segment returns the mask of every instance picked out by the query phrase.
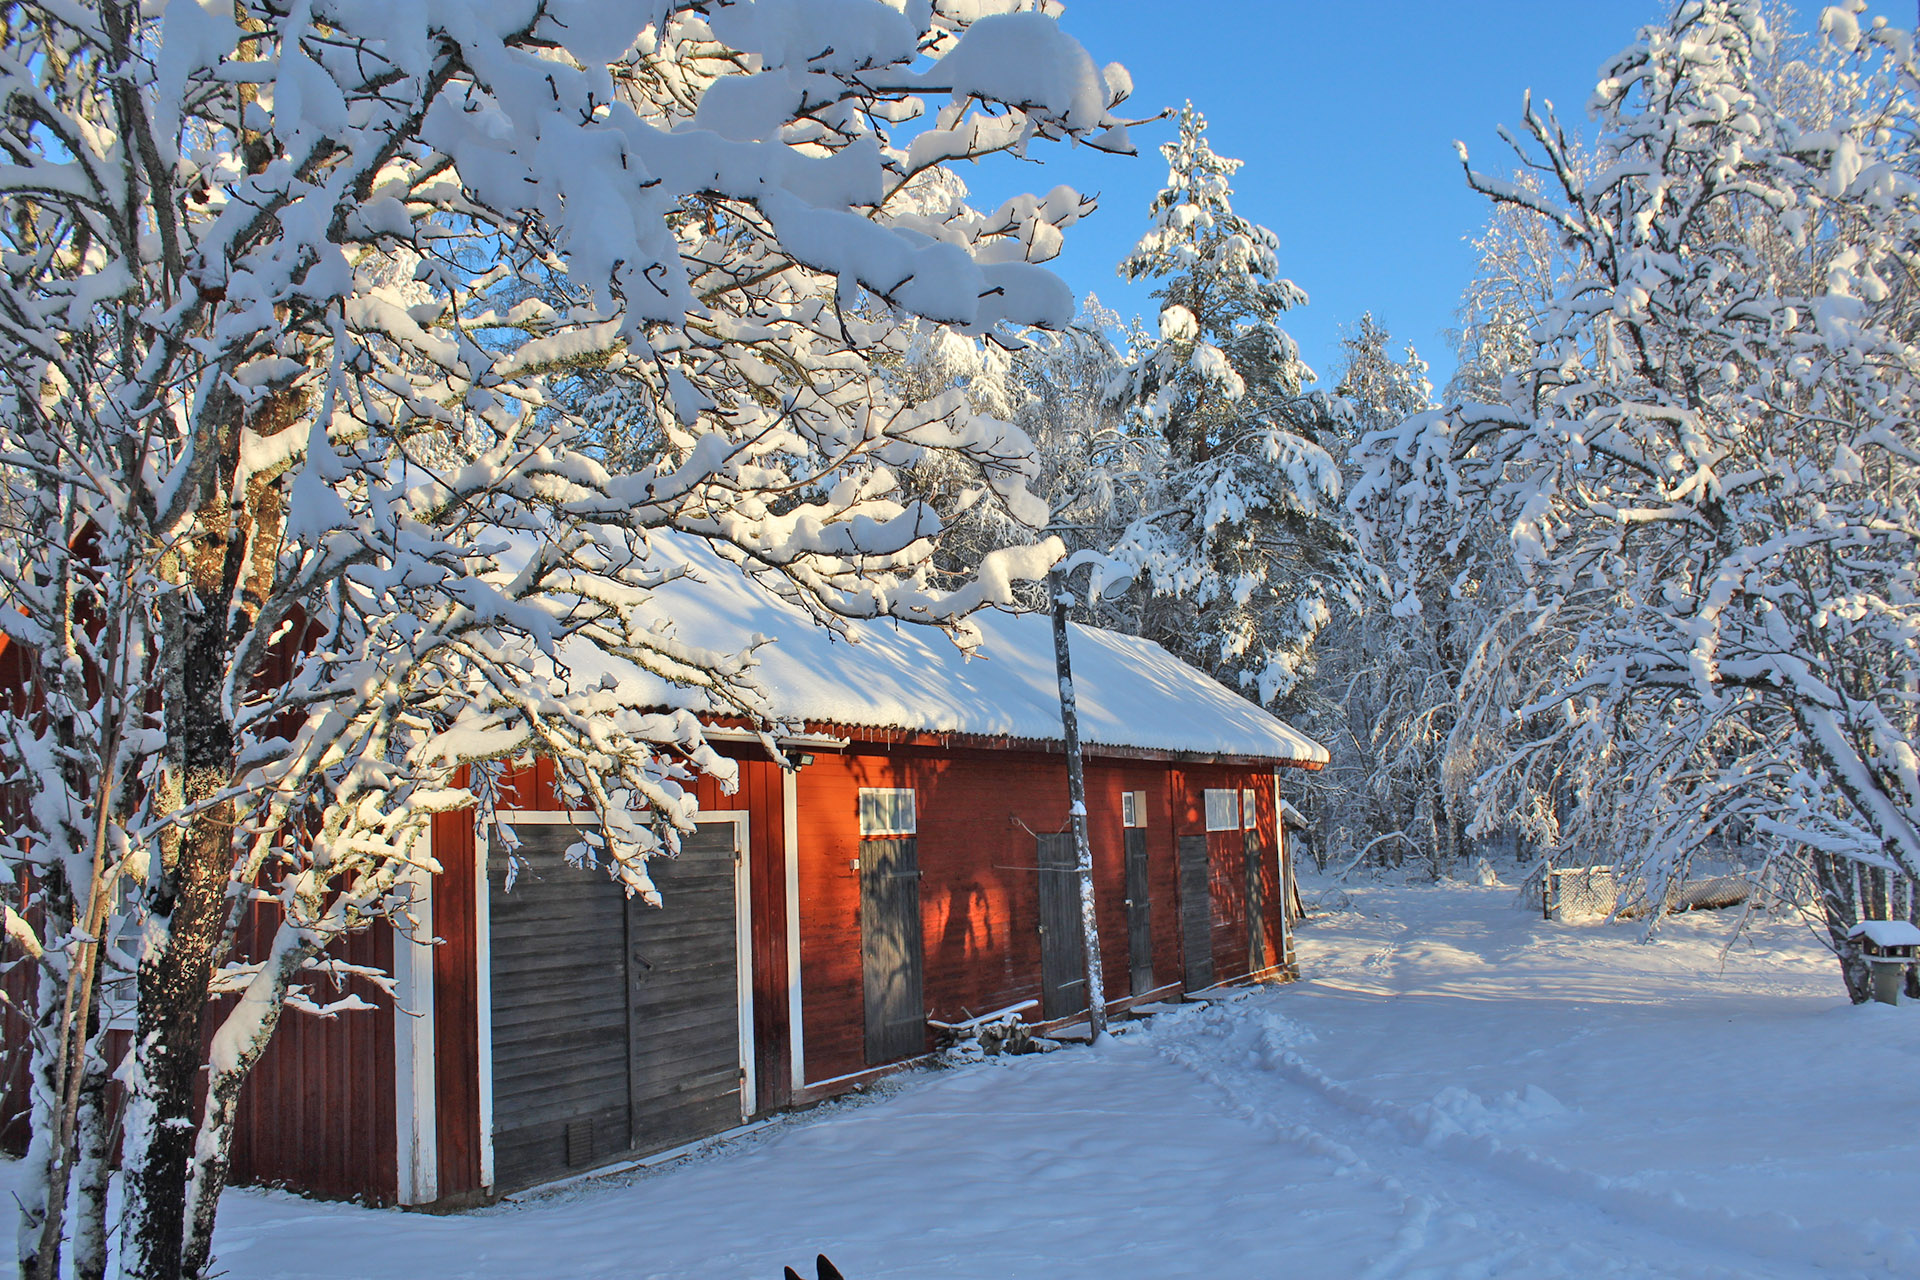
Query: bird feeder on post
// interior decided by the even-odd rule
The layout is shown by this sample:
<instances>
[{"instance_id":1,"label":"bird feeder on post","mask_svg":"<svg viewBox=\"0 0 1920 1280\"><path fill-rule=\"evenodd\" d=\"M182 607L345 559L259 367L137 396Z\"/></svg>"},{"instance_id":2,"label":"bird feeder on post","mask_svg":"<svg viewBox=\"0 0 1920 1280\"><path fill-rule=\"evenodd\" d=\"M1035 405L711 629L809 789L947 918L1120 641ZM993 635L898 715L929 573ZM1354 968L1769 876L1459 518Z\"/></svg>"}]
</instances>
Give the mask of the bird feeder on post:
<instances>
[{"instance_id":1,"label":"bird feeder on post","mask_svg":"<svg viewBox=\"0 0 1920 1280\"><path fill-rule=\"evenodd\" d=\"M1865 920L1854 925L1848 932L1849 938L1859 941L1863 957L1871 967L1873 998L1882 1004L1897 1005L1908 971L1920 957L1920 927L1906 920Z\"/></svg>"}]
</instances>

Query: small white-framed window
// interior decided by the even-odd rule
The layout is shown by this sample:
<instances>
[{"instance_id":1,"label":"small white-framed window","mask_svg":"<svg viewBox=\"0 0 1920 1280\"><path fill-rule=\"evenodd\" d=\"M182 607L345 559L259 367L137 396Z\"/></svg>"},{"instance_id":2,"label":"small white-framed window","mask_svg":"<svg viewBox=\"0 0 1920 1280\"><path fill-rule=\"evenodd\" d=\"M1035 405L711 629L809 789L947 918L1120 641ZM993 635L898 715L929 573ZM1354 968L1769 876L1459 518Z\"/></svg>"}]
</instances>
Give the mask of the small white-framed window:
<instances>
[{"instance_id":1,"label":"small white-framed window","mask_svg":"<svg viewBox=\"0 0 1920 1280\"><path fill-rule=\"evenodd\" d=\"M1122 808L1123 826L1127 828L1143 828L1147 827L1147 793L1144 791L1122 792Z\"/></svg>"},{"instance_id":2,"label":"small white-framed window","mask_svg":"<svg viewBox=\"0 0 1920 1280\"><path fill-rule=\"evenodd\" d=\"M913 836L917 831L917 815L914 790L910 788L861 788L858 793L859 832L862 837Z\"/></svg>"},{"instance_id":3,"label":"small white-framed window","mask_svg":"<svg viewBox=\"0 0 1920 1280\"><path fill-rule=\"evenodd\" d=\"M1204 793L1205 819L1206 831L1238 830L1240 826L1240 793L1233 789L1207 789Z\"/></svg>"},{"instance_id":4,"label":"small white-framed window","mask_svg":"<svg viewBox=\"0 0 1920 1280\"><path fill-rule=\"evenodd\" d=\"M1242 825L1250 829L1258 826L1258 804L1256 790L1250 789L1242 789L1241 813Z\"/></svg>"}]
</instances>

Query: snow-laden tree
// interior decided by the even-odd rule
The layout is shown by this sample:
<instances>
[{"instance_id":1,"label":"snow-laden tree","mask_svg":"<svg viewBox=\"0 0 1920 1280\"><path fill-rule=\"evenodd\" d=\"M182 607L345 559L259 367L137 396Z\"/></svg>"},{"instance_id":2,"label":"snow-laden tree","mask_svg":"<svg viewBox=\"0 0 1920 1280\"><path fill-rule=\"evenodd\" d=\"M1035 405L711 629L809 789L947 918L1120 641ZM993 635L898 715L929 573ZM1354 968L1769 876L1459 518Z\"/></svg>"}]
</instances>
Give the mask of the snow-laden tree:
<instances>
[{"instance_id":1,"label":"snow-laden tree","mask_svg":"<svg viewBox=\"0 0 1920 1280\"><path fill-rule=\"evenodd\" d=\"M1315 377L1278 321L1285 311L1306 301L1303 291L1279 274L1277 237L1232 210L1231 179L1242 163L1213 153L1203 116L1189 104L1180 114L1178 138L1162 147L1170 176L1151 206L1152 227L1119 265L1124 278L1158 280L1158 334L1136 336L1134 359L1109 392L1165 441L1165 472L1113 550L1141 570L1142 585L1163 603L1147 611L1143 633L1265 704L1291 693L1307 664L1313 638L1331 616L1330 603L1349 594L1350 547L1339 508L1340 470L1323 444L1336 419L1332 398L1308 389Z\"/></svg>"},{"instance_id":2,"label":"snow-laden tree","mask_svg":"<svg viewBox=\"0 0 1920 1280\"><path fill-rule=\"evenodd\" d=\"M936 563L966 574L988 552L1056 536L1069 551L1102 554L1120 539L1165 471L1165 442L1157 431L1142 430L1138 419L1105 394L1127 363L1111 336L1119 330L1119 317L1090 296L1072 325L1057 331L1030 330L978 340L943 329L919 332L895 376L900 394L911 403L960 390L974 411L1006 421L1033 445L1037 469L1027 489L1045 502L1052 516L1042 529L1015 517L1005 503L982 490L976 462L957 453L930 454L901 478L904 490L926 498L944 518ZM1146 592L1091 596L1075 609L1081 622L1142 634L1142 614L1156 603ZM1036 585L1023 589L1023 598L1035 609L1046 607L1045 594Z\"/></svg>"},{"instance_id":3,"label":"snow-laden tree","mask_svg":"<svg viewBox=\"0 0 1920 1280\"><path fill-rule=\"evenodd\" d=\"M1369 533L1426 557L1442 556L1464 521L1492 511L1503 527L1523 589L1504 634L1524 684L1509 691L1508 710L1529 727L1519 748L1481 781L1483 820L1552 773L1565 797L1563 843L1587 856L1641 865L1658 888L1702 849L1747 839L1812 866L1851 991L1863 997L1863 969L1844 933L1858 913L1888 908L1873 878L1920 876L1920 758L1915 755L1920 615L1916 601L1916 480L1920 478L1920 346L1916 346L1913 274L1920 261L1920 192L1913 177L1914 71L1907 34L1859 20L1860 4L1826 11L1824 47L1781 42L1754 0L1687 0L1609 64L1593 100L1598 136L1587 168L1550 115L1527 108L1522 158L1542 175L1538 190L1468 170L1475 189L1550 226L1565 253L1565 275L1549 283L1528 364L1505 377L1494 403L1459 403L1372 438L1370 477L1355 496Z\"/></svg>"},{"instance_id":4,"label":"snow-laden tree","mask_svg":"<svg viewBox=\"0 0 1920 1280\"><path fill-rule=\"evenodd\" d=\"M662 580L649 531L698 536L824 619L885 614L952 625L1047 569L1054 543L986 555L963 582L928 575L939 518L895 479L931 452L965 456L979 485L1018 518L1043 524L1029 442L954 393L908 403L889 379L918 319L968 334L1072 320L1072 294L1040 266L1087 204L1067 189L975 211L942 178L950 162L1064 137L1125 151L1125 72L1099 69L1056 24L1053 0L756 0L228 3L0 3L0 454L9 534L0 545L0 630L34 671L0 715L7 785L22 798L5 831L8 940L37 970L30 1153L20 1195L21 1274L92 1276L108 1262L106 1026L131 1003L120 1261L127 1276L205 1275L236 1098L285 1009L328 1007L329 944L383 916L407 928L409 899L434 869L418 841L432 815L483 801L500 762L538 752L554 759L562 803L600 816L581 857L651 897L645 861L691 822L690 773L729 771L688 716L648 713L613 680L586 688L566 678L576 656L649 670L760 719L750 651L705 652L633 623L631 606ZM238 922L257 899L277 905L279 925L254 953L236 952ZM202 1016L221 993L225 1005L202 1050Z\"/></svg>"},{"instance_id":5,"label":"snow-laden tree","mask_svg":"<svg viewBox=\"0 0 1920 1280\"><path fill-rule=\"evenodd\" d=\"M1460 612L1472 597L1469 585L1458 603L1441 587L1428 588L1435 605L1425 613L1397 608L1383 590L1368 591L1357 610L1341 610L1317 639L1312 673L1294 696L1296 721L1323 742L1340 744L1329 767L1301 779L1297 800L1314 827L1309 843L1317 860L1404 862L1409 854L1426 859L1438 874L1456 861L1462 817L1456 770L1447 769L1458 698ZM1434 406L1426 364L1410 345L1396 353L1391 336L1367 313L1344 338L1336 390L1346 412L1331 443L1344 459L1355 442ZM1352 479L1353 463L1346 462L1342 477Z\"/></svg>"}]
</instances>

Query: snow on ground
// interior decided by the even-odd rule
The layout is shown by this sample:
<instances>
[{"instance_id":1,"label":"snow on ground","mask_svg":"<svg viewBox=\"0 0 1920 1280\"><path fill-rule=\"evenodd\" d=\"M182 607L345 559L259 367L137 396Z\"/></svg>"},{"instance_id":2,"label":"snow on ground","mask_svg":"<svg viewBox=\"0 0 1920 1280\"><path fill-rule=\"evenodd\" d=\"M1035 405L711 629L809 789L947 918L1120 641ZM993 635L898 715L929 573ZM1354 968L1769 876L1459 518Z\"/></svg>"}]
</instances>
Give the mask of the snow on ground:
<instances>
[{"instance_id":1,"label":"snow on ground","mask_svg":"<svg viewBox=\"0 0 1920 1280\"><path fill-rule=\"evenodd\" d=\"M1709 913L1673 921L1657 946L1639 945L1633 928L1549 923L1514 907L1511 889L1458 885L1327 889L1328 907L1301 935L1305 982L1168 1013L1101 1047L916 1073L870 1096L827 1106L670 1168L596 1180L523 1202L445 1219L313 1202L278 1193L232 1192L223 1206L217 1262L232 1280L588 1277L773 1279L825 1249L853 1280L1168 1277L1695 1277L1920 1275L1913 1188L1920 1169L1920 1010L1847 1006L1832 963L1800 924L1767 921L1721 959L1729 918Z\"/></svg>"}]
</instances>

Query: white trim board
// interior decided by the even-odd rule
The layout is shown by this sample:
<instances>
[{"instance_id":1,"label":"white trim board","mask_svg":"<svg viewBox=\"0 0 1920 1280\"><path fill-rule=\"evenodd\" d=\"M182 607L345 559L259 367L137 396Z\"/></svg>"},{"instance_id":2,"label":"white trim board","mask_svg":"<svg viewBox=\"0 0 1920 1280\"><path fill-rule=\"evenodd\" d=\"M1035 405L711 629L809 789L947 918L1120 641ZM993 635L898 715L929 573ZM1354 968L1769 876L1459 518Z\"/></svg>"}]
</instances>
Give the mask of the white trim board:
<instances>
[{"instance_id":1,"label":"white trim board","mask_svg":"<svg viewBox=\"0 0 1920 1280\"><path fill-rule=\"evenodd\" d=\"M474 938L476 969L476 1017L477 1031L476 1060L478 1075L478 1144L481 1189L490 1196L494 1186L493 1116L493 1053L491 1003L490 888L487 865L490 850L489 825L476 815L474 870L476 879L474 906Z\"/></svg>"},{"instance_id":2,"label":"white trim board","mask_svg":"<svg viewBox=\"0 0 1920 1280\"><path fill-rule=\"evenodd\" d=\"M428 1204L438 1199L437 1108L433 950L432 879L418 858L404 882L411 895L410 905L416 926L414 936L394 927L395 1083L397 1161L396 1184L399 1202L404 1205ZM422 834L420 841L430 841L430 834Z\"/></svg>"},{"instance_id":3,"label":"white trim board","mask_svg":"<svg viewBox=\"0 0 1920 1280\"><path fill-rule=\"evenodd\" d=\"M799 874L797 770L785 770L782 776L787 976L787 1004L790 1046L790 1083L795 1096L806 1087L804 1053Z\"/></svg>"}]
</instances>

